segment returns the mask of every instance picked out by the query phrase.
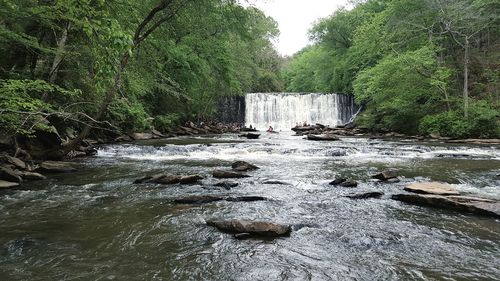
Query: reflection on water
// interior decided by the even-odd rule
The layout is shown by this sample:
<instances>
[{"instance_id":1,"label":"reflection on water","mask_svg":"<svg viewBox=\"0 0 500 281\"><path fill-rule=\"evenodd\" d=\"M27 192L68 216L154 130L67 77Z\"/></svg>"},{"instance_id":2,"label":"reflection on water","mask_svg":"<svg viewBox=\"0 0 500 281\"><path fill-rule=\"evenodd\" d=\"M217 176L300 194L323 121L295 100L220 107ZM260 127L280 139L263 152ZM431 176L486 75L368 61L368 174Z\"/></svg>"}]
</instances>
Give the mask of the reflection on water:
<instances>
[{"instance_id":1,"label":"reflection on water","mask_svg":"<svg viewBox=\"0 0 500 281\"><path fill-rule=\"evenodd\" d=\"M456 188L465 193L500 199L500 149L496 146L446 145L408 141L387 141L351 138L325 143L310 142L284 134L263 135L262 139L240 141L234 134L207 138L159 140L102 147L97 157L84 160L84 170L71 175L58 175L42 182L25 184L21 189L0 192L0 280L397 280L498 280L500 276L500 224L497 220L408 205L388 199L388 194L399 192L405 184L417 180L436 180L454 183ZM271 241L251 240L237 240L203 224L206 218L260 219L306 226L293 233L290 237ZM262 167L249 178L238 180L239 186L230 190L211 187L217 181L209 176L213 168L227 168L233 160L245 160ZM183 174L198 173L206 177L200 185L181 186L131 185L133 180L146 174L164 171ZM194 194L262 195L273 200L256 202L218 202L210 205L184 206L171 204L170 199ZM403 180L399 183L381 184L370 179L370 174L385 168L397 168ZM371 189L383 190L386 194L383 198L354 201L341 196L350 192ZM329 186L328 181L339 175L351 177L361 182L358 188L346 190ZM265 180L283 180L291 185L262 184Z\"/></svg>"}]
</instances>

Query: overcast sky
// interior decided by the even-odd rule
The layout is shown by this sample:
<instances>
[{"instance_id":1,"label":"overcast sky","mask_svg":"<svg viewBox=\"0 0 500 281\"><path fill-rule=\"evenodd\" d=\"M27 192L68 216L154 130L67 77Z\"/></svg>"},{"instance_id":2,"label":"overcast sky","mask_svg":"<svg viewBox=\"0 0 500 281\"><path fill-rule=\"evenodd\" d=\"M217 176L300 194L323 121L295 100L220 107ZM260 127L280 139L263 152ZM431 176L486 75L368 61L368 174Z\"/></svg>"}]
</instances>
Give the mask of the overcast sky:
<instances>
[{"instance_id":1,"label":"overcast sky","mask_svg":"<svg viewBox=\"0 0 500 281\"><path fill-rule=\"evenodd\" d=\"M264 11L267 15L272 17L278 22L280 31L280 36L276 46L279 52L283 55L291 55L303 48L308 44L308 31L316 20L326 17L331 14L340 7L345 6L348 0L249 0L250 3Z\"/></svg>"}]
</instances>

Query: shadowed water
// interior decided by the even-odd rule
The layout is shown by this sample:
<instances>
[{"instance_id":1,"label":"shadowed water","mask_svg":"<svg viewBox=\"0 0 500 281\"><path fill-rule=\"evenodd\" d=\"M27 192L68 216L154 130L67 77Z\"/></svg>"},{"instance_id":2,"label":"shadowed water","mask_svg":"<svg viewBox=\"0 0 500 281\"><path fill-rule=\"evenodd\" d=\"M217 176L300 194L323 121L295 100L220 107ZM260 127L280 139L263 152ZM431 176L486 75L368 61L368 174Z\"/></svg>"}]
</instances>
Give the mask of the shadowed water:
<instances>
[{"instance_id":1,"label":"shadowed water","mask_svg":"<svg viewBox=\"0 0 500 281\"><path fill-rule=\"evenodd\" d=\"M449 145L409 141L390 141L349 138L336 142L311 142L283 133L266 135L257 140L240 140L234 134L206 138L185 138L105 146L101 148L97 157L83 160L81 171L74 174L52 176L46 181L23 184L22 188L0 192L0 280L496 280L500 279L500 225L498 220L409 205L388 199L391 194L400 192L405 184L419 180L434 180L452 183L461 192L500 200L500 149L496 146ZM301 226L288 237L272 240L238 240L203 224L207 218L258 219ZM210 177L212 169L229 167L233 160L244 160L262 167L249 178L237 180L241 185L230 190L210 186L218 181ZM134 179L158 172L167 172L185 174L199 173L205 177L201 184L184 186L132 185ZM221 202L197 206L175 205L170 202L174 198L196 194L261 195L272 200L255 202ZM385 184L371 180L370 175L385 168L398 168L402 182ZM381 190L386 194L381 199L353 200L341 196L362 190ZM328 182L338 175L351 177L360 183L356 189L329 187ZM278 180L287 184L262 184L267 180Z\"/></svg>"}]
</instances>

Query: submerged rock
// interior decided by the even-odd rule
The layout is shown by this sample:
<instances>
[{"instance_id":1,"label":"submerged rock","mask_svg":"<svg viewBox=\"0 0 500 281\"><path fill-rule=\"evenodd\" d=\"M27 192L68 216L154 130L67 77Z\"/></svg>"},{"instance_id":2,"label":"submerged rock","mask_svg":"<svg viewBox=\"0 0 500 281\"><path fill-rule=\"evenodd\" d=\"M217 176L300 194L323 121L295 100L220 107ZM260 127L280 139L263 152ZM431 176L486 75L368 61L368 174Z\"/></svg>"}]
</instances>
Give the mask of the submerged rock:
<instances>
[{"instance_id":1,"label":"submerged rock","mask_svg":"<svg viewBox=\"0 0 500 281\"><path fill-rule=\"evenodd\" d=\"M11 182L2 180L0 180L0 189L7 188L9 188L19 186L19 183L15 182Z\"/></svg>"},{"instance_id":2,"label":"submerged rock","mask_svg":"<svg viewBox=\"0 0 500 281\"><path fill-rule=\"evenodd\" d=\"M262 182L262 184L271 185L291 185L290 183L282 181L276 180L269 180Z\"/></svg>"},{"instance_id":3,"label":"submerged rock","mask_svg":"<svg viewBox=\"0 0 500 281\"><path fill-rule=\"evenodd\" d=\"M235 182L223 181L224 182L220 182L213 185L217 187L222 187L227 190L229 190L234 187L237 187L238 185L239 184Z\"/></svg>"},{"instance_id":4,"label":"submerged rock","mask_svg":"<svg viewBox=\"0 0 500 281\"><path fill-rule=\"evenodd\" d=\"M382 172L371 176L372 178L377 179L382 181L386 181L390 179L397 178L397 172L393 170L387 170Z\"/></svg>"},{"instance_id":5,"label":"submerged rock","mask_svg":"<svg viewBox=\"0 0 500 281\"><path fill-rule=\"evenodd\" d=\"M376 191L369 191L367 192L363 192L352 194L346 195L345 197L353 199L363 199L374 198L378 198L382 196L383 194L382 192Z\"/></svg>"},{"instance_id":6,"label":"submerged rock","mask_svg":"<svg viewBox=\"0 0 500 281\"><path fill-rule=\"evenodd\" d=\"M78 170L74 167L76 166L75 164L70 162L54 161L45 161L40 164L37 170L37 171L41 171L49 173L64 173L75 172Z\"/></svg>"},{"instance_id":7,"label":"submerged rock","mask_svg":"<svg viewBox=\"0 0 500 281\"><path fill-rule=\"evenodd\" d=\"M335 178L334 180L329 183L329 185L332 185L336 186L341 184L342 183L347 181L347 178Z\"/></svg>"},{"instance_id":8,"label":"submerged rock","mask_svg":"<svg viewBox=\"0 0 500 281\"><path fill-rule=\"evenodd\" d=\"M443 183L435 182L423 182L421 183L413 183L405 187L404 190L415 193L425 194L444 195L444 196L449 195L459 195L460 193L454 189L451 185Z\"/></svg>"},{"instance_id":9,"label":"submerged rock","mask_svg":"<svg viewBox=\"0 0 500 281\"><path fill-rule=\"evenodd\" d=\"M247 233L252 236L271 237L288 236L291 231L291 225L286 225L261 221L257 221L239 220L234 219L232 220L208 220L206 223L207 225L215 227L221 231L232 233Z\"/></svg>"},{"instance_id":10,"label":"submerged rock","mask_svg":"<svg viewBox=\"0 0 500 281\"><path fill-rule=\"evenodd\" d=\"M264 201L268 200L267 198L260 196L240 196L238 197L230 197L226 199L226 201L233 202L249 202L260 201Z\"/></svg>"},{"instance_id":11,"label":"submerged rock","mask_svg":"<svg viewBox=\"0 0 500 281\"><path fill-rule=\"evenodd\" d=\"M133 182L134 184L147 183L151 183L168 184L166 185L173 184L192 184L196 183L200 180L204 178L199 175L188 175L184 176L164 173L163 174L159 174L151 176L147 176L136 180Z\"/></svg>"},{"instance_id":12,"label":"submerged rock","mask_svg":"<svg viewBox=\"0 0 500 281\"><path fill-rule=\"evenodd\" d=\"M190 196L182 198L176 199L174 201L175 203L182 204L203 204L215 202L224 200L224 198L220 196L207 195L203 195L201 196Z\"/></svg>"},{"instance_id":13,"label":"submerged rock","mask_svg":"<svg viewBox=\"0 0 500 281\"><path fill-rule=\"evenodd\" d=\"M358 185L358 183L356 181L352 180L349 180L345 181L339 184L339 186L344 187L357 187Z\"/></svg>"},{"instance_id":14,"label":"submerged rock","mask_svg":"<svg viewBox=\"0 0 500 281\"><path fill-rule=\"evenodd\" d=\"M307 137L308 140L319 141L335 141L340 139L336 136L331 134L317 135L312 134L308 134Z\"/></svg>"},{"instance_id":15,"label":"submerged rock","mask_svg":"<svg viewBox=\"0 0 500 281\"><path fill-rule=\"evenodd\" d=\"M248 175L242 174L230 171L216 170L212 172L212 174L214 178L242 178L251 177Z\"/></svg>"},{"instance_id":16,"label":"submerged rock","mask_svg":"<svg viewBox=\"0 0 500 281\"><path fill-rule=\"evenodd\" d=\"M500 202L486 199L462 196L446 196L430 194L394 194L391 198L395 200L421 206L427 206L445 209L453 210L458 212L469 213L497 218L500 218Z\"/></svg>"},{"instance_id":17,"label":"submerged rock","mask_svg":"<svg viewBox=\"0 0 500 281\"><path fill-rule=\"evenodd\" d=\"M243 161L237 161L233 163L232 164L231 168L237 171L243 171L256 170L260 168L256 166L247 162Z\"/></svg>"}]
</instances>

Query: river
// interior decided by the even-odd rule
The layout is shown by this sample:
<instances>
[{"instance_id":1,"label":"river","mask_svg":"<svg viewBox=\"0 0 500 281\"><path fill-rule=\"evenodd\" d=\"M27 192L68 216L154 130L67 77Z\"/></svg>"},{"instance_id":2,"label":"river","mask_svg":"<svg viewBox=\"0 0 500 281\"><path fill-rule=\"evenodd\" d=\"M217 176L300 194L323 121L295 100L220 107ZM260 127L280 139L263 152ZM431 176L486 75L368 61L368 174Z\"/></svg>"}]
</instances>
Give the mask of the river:
<instances>
[{"instance_id":1,"label":"river","mask_svg":"<svg viewBox=\"0 0 500 281\"><path fill-rule=\"evenodd\" d=\"M243 140L234 135L168 139L102 146L96 157L81 160L82 169L78 173L50 176L49 180L23 184L21 188L0 192L0 280L500 280L500 222L494 219L405 204L389 198L390 194L399 193L407 183L431 180L452 183L461 192L500 200L500 150L499 146L447 145L437 142L421 142L414 140L380 140L364 138L345 138L336 142L311 142L285 133L265 135L256 140ZM271 240L252 239L239 240L204 224L205 218L257 219L303 226L288 237ZM240 185L229 190L213 187L217 181L210 176L212 170L228 168L234 160L245 160L262 168L249 173L253 177L236 180ZM261 195L271 200L254 202L221 202L195 206L171 204L171 199L194 194ZM205 177L201 185L163 186L152 184L133 185L133 179L160 172L187 174L199 173ZM401 181L397 183L378 183L369 176L386 168L398 168ZM381 190L386 194L380 199L352 200L342 196L362 190ZM350 177L358 181L359 187L351 189L331 186L327 183L339 175ZM278 180L286 184L262 184L267 180Z\"/></svg>"}]
</instances>

